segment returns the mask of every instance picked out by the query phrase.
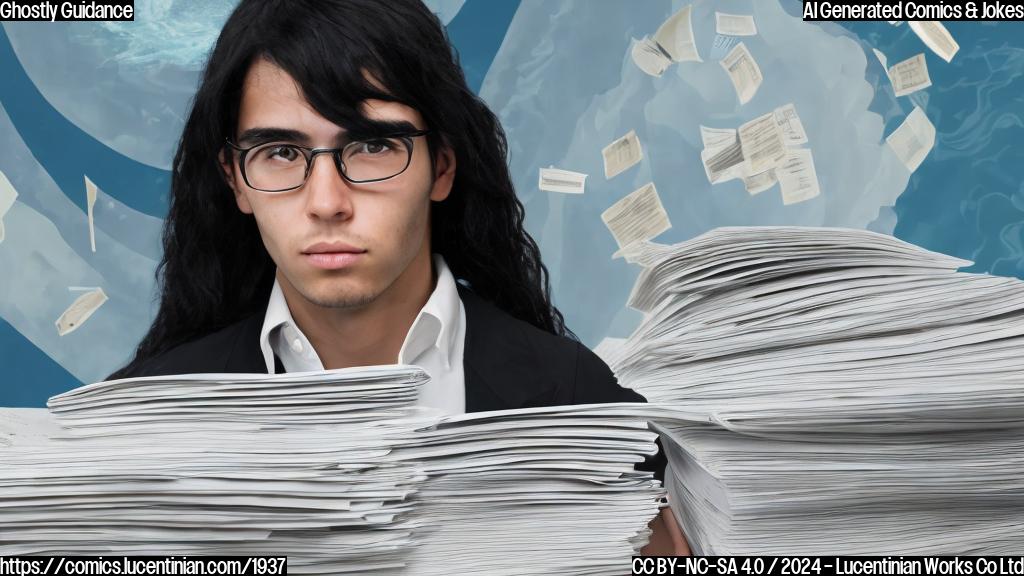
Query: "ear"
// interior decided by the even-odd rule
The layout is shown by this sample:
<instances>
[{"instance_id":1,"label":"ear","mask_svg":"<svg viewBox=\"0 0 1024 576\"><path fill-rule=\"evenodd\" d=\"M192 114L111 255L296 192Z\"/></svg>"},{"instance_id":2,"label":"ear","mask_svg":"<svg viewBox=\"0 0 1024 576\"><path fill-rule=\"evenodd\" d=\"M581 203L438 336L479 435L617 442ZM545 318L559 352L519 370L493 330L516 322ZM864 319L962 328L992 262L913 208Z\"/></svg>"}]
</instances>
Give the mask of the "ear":
<instances>
[{"instance_id":1,"label":"ear","mask_svg":"<svg viewBox=\"0 0 1024 576\"><path fill-rule=\"evenodd\" d=\"M218 155L218 159L225 181L232 191L235 197L237 205L241 212L252 215L253 211L247 196L238 184L238 180L235 175L234 161L230 161L223 148Z\"/></svg>"},{"instance_id":2,"label":"ear","mask_svg":"<svg viewBox=\"0 0 1024 576\"><path fill-rule=\"evenodd\" d=\"M456 165L456 160L454 152L449 146L443 145L437 152L434 165L434 181L430 196L431 201L439 202L445 200L449 195L451 191L455 175Z\"/></svg>"}]
</instances>

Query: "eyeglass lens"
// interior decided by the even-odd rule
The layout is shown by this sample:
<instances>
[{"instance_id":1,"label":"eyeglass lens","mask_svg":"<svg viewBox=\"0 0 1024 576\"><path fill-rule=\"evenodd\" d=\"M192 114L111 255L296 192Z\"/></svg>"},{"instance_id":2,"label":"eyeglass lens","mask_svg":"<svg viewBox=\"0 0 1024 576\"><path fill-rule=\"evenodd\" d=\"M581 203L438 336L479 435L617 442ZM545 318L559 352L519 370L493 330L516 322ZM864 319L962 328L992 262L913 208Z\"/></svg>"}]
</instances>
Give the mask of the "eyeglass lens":
<instances>
[{"instance_id":1,"label":"eyeglass lens","mask_svg":"<svg viewBox=\"0 0 1024 576\"><path fill-rule=\"evenodd\" d=\"M250 150L245 158L244 171L248 185L262 191L284 191L302 186L309 172L312 153L309 149L286 143L268 143ZM411 140L397 137L351 142L342 149L340 169L349 180L358 182L386 179L397 175L406 169L411 159Z\"/></svg>"}]
</instances>

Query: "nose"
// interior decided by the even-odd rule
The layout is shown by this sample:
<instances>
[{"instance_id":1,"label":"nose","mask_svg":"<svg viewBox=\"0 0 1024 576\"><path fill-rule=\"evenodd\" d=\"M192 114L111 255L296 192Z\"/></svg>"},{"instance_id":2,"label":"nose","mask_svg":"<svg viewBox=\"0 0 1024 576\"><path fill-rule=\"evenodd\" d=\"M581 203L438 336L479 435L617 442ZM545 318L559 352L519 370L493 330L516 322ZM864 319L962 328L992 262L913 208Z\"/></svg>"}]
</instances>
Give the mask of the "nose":
<instances>
[{"instance_id":1,"label":"nose","mask_svg":"<svg viewBox=\"0 0 1024 576\"><path fill-rule=\"evenodd\" d=\"M304 185L308 215L312 217L327 221L351 219L353 213L353 200L349 182L342 177L334 155L329 152L314 155L311 159L310 172ZM320 162L316 161L322 158Z\"/></svg>"}]
</instances>

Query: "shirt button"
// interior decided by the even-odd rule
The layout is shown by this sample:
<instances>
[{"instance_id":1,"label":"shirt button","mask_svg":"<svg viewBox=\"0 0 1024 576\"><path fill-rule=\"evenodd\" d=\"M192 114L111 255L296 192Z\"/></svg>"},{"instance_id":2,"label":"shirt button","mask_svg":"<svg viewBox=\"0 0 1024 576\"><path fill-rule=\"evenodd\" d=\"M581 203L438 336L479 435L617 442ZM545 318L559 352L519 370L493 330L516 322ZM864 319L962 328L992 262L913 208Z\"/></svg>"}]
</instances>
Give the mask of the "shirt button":
<instances>
[{"instance_id":1,"label":"shirt button","mask_svg":"<svg viewBox=\"0 0 1024 576\"><path fill-rule=\"evenodd\" d=\"M296 353L301 353L303 350L303 346L301 342L297 337L291 341L290 348Z\"/></svg>"}]
</instances>

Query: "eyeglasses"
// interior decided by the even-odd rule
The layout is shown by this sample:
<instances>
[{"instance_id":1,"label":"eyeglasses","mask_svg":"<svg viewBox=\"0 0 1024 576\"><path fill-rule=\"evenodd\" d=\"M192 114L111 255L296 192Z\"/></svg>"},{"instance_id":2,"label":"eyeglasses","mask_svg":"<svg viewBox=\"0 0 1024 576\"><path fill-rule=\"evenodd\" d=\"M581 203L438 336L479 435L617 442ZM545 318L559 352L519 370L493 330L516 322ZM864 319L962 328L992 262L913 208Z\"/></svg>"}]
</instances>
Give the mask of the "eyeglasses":
<instances>
[{"instance_id":1,"label":"eyeglasses","mask_svg":"<svg viewBox=\"0 0 1024 576\"><path fill-rule=\"evenodd\" d=\"M242 176L247 186L259 191L269 193L282 193L302 187L309 176L315 157L320 154L330 154L342 177L350 183L366 183L382 181L398 176L406 170L411 162L413 150L413 138L426 135L430 129L412 132L375 137L371 139L350 142L342 148L311 148L289 143L275 142L259 144L246 148L241 148L227 138L226 143L238 152Z\"/></svg>"}]
</instances>

